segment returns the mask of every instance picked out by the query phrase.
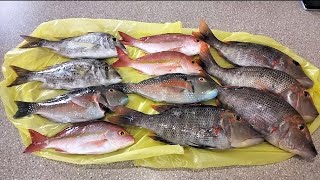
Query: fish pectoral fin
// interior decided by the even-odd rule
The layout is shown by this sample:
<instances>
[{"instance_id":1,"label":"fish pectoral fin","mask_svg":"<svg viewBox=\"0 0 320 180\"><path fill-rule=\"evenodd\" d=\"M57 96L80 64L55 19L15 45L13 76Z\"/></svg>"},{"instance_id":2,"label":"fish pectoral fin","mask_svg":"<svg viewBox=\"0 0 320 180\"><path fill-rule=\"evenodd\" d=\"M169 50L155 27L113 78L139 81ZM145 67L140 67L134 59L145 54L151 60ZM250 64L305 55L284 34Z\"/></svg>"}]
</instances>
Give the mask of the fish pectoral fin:
<instances>
[{"instance_id":1,"label":"fish pectoral fin","mask_svg":"<svg viewBox=\"0 0 320 180\"><path fill-rule=\"evenodd\" d=\"M171 81L170 81L167 83L162 84L161 86L164 87L168 87L179 90L180 91L188 90L189 91L194 92L194 88L192 83L189 81L173 80Z\"/></svg>"},{"instance_id":2,"label":"fish pectoral fin","mask_svg":"<svg viewBox=\"0 0 320 180\"><path fill-rule=\"evenodd\" d=\"M174 143L169 141L155 134L156 135L150 135L149 137L154 140L157 141L163 142L167 144L174 145L176 144Z\"/></svg>"},{"instance_id":3,"label":"fish pectoral fin","mask_svg":"<svg viewBox=\"0 0 320 180\"><path fill-rule=\"evenodd\" d=\"M104 144L105 143L109 140L105 139L101 139L99 140L93 141L85 143L84 146L88 146L99 147L103 146Z\"/></svg>"},{"instance_id":4,"label":"fish pectoral fin","mask_svg":"<svg viewBox=\"0 0 320 180\"><path fill-rule=\"evenodd\" d=\"M187 141L186 142L187 145L195 148L204 149L215 149L215 147L208 146L204 145L200 145L196 143L189 140Z\"/></svg>"},{"instance_id":5,"label":"fish pectoral fin","mask_svg":"<svg viewBox=\"0 0 320 180\"><path fill-rule=\"evenodd\" d=\"M96 102L98 102L99 97L96 95L83 95L85 96L71 98L71 101L75 104L82 107L87 108L88 104Z\"/></svg>"}]
</instances>

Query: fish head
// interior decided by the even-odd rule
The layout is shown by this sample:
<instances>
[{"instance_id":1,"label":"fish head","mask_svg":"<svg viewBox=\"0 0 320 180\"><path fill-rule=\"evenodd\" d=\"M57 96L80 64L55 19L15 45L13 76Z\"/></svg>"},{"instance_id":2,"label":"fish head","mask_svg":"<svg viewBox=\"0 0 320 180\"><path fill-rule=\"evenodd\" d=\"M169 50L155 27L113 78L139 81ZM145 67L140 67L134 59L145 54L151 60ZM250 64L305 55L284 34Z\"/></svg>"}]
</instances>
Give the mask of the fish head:
<instances>
[{"instance_id":1,"label":"fish head","mask_svg":"<svg viewBox=\"0 0 320 180\"><path fill-rule=\"evenodd\" d=\"M302 88L297 87L293 87L282 93L283 97L285 97L286 101L294 107L299 113L305 121L306 122L312 122L319 114L308 91L307 91L301 87Z\"/></svg>"},{"instance_id":2,"label":"fish head","mask_svg":"<svg viewBox=\"0 0 320 180\"><path fill-rule=\"evenodd\" d=\"M196 75L194 76L190 76L188 80L192 83L193 88L195 96L200 97L201 97L201 101L204 101L209 100L215 98L218 94L217 84L212 80L210 76L204 75Z\"/></svg>"},{"instance_id":3,"label":"fish head","mask_svg":"<svg viewBox=\"0 0 320 180\"><path fill-rule=\"evenodd\" d=\"M106 102L105 103L107 104L102 104L112 109L113 107L120 106L125 106L128 102L129 100L127 95L122 92L111 87L108 87L104 89L103 96Z\"/></svg>"},{"instance_id":4,"label":"fish head","mask_svg":"<svg viewBox=\"0 0 320 180\"><path fill-rule=\"evenodd\" d=\"M271 137L266 138L270 143L274 144L278 144L278 146L282 149L298 155L304 158L311 159L313 158L318 154L316 149L314 145L309 131L305 123L302 118L298 115L295 115L291 117L285 117L283 122L280 124L279 128L272 131L272 137L270 138Z\"/></svg>"},{"instance_id":5,"label":"fish head","mask_svg":"<svg viewBox=\"0 0 320 180\"><path fill-rule=\"evenodd\" d=\"M121 82L122 80L122 79L119 73L113 68L107 65L106 67L105 65L105 68L106 78L102 79L103 82L102 83L103 85L116 84Z\"/></svg>"},{"instance_id":6,"label":"fish head","mask_svg":"<svg viewBox=\"0 0 320 180\"><path fill-rule=\"evenodd\" d=\"M133 144L134 144L135 140L133 136L128 133L125 129L120 126L111 124L109 128L109 132L108 130L105 135L107 140L114 146L118 148L116 149L119 149L127 147Z\"/></svg>"},{"instance_id":7,"label":"fish head","mask_svg":"<svg viewBox=\"0 0 320 180\"><path fill-rule=\"evenodd\" d=\"M247 121L238 115L236 113L229 110L224 110L221 114L222 126L226 131L230 138L229 139L230 142L232 147L237 147L237 148L241 147L245 147L261 143L264 139L262 135L255 130L253 128Z\"/></svg>"},{"instance_id":8,"label":"fish head","mask_svg":"<svg viewBox=\"0 0 320 180\"><path fill-rule=\"evenodd\" d=\"M192 59L190 63L190 61L187 61L187 63L183 63L182 66L186 72L189 72L191 74L201 74L203 71L202 67L199 65L199 61L200 61L199 57L196 57Z\"/></svg>"},{"instance_id":9,"label":"fish head","mask_svg":"<svg viewBox=\"0 0 320 180\"><path fill-rule=\"evenodd\" d=\"M296 79L302 86L308 89L313 87L313 82L304 72L302 68L299 63L288 56L282 56L279 61L282 63L277 63L278 66L285 66L280 69L282 69L284 68L286 73L290 75ZM276 67L275 69L277 69Z\"/></svg>"},{"instance_id":10,"label":"fish head","mask_svg":"<svg viewBox=\"0 0 320 180\"><path fill-rule=\"evenodd\" d=\"M127 50L123 44L116 38L113 36L111 38L112 42L114 45L114 46L118 47L123 50L123 53L124 51L127 55Z\"/></svg>"}]
</instances>

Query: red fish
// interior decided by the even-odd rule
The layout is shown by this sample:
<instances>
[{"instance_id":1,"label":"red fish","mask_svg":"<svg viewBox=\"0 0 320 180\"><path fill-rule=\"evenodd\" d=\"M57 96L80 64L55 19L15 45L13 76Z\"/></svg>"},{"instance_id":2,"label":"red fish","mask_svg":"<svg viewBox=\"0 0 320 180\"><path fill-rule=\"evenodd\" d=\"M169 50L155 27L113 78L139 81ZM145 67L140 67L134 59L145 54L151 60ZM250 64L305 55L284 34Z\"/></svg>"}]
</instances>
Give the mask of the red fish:
<instances>
[{"instance_id":1,"label":"red fish","mask_svg":"<svg viewBox=\"0 0 320 180\"><path fill-rule=\"evenodd\" d=\"M166 51L147 55L137 59L134 61L119 48L117 49L119 60L112 65L114 68L119 67L131 67L149 75L161 75L174 73L193 74L201 74L202 69L193 59L193 58L182 53L178 52L170 51Z\"/></svg>"},{"instance_id":2,"label":"red fish","mask_svg":"<svg viewBox=\"0 0 320 180\"><path fill-rule=\"evenodd\" d=\"M121 41L123 44L133 46L141 49L149 53L153 53L165 51L175 51L183 53L190 56L198 54L200 51L200 47L201 41L190 35L181 34L177 33L170 33L151 36L144 37L139 39L137 39L119 31L119 35L122 37L122 41Z\"/></svg>"}]
</instances>

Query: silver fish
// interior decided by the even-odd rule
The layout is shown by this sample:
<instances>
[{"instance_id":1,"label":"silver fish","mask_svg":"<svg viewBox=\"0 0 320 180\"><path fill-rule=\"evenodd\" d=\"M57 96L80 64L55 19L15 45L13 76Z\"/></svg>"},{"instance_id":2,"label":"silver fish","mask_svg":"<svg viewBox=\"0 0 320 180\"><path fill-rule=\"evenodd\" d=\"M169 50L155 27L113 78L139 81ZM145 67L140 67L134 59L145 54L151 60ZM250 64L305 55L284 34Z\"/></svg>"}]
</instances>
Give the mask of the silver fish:
<instances>
[{"instance_id":1,"label":"silver fish","mask_svg":"<svg viewBox=\"0 0 320 180\"><path fill-rule=\"evenodd\" d=\"M116 46L122 49L126 52L125 46L112 35L107 33L96 32L92 32L81 36L65 38L58 41L51 41L36 37L22 35L20 36L28 42L19 48L26 48L43 47L51 49L55 51L59 54L66 57L71 58L89 58L100 59L113 57L117 57Z\"/></svg>"},{"instance_id":2,"label":"silver fish","mask_svg":"<svg viewBox=\"0 0 320 180\"><path fill-rule=\"evenodd\" d=\"M122 80L119 74L111 67L105 62L93 59L77 59L71 61L60 64L50 67L45 70L39 71L30 71L19 67L13 66L9 66L14 70L18 76L8 87L23 84L30 81L39 81L44 83L43 87L54 89L66 89L68 90L78 88L84 88L86 87L103 85L105 86L121 82Z\"/></svg>"},{"instance_id":3,"label":"silver fish","mask_svg":"<svg viewBox=\"0 0 320 180\"><path fill-rule=\"evenodd\" d=\"M104 117L106 112L113 109L115 107L121 105L126 105L128 102L128 96L121 92L111 88L102 86L97 87L92 87L75 90L57 97L40 102L29 102L15 101L17 105L18 109L16 113L13 117L16 118L21 118L33 114L37 114L44 117L56 122L63 123L69 123L82 122L86 121L99 119Z\"/></svg>"}]
</instances>

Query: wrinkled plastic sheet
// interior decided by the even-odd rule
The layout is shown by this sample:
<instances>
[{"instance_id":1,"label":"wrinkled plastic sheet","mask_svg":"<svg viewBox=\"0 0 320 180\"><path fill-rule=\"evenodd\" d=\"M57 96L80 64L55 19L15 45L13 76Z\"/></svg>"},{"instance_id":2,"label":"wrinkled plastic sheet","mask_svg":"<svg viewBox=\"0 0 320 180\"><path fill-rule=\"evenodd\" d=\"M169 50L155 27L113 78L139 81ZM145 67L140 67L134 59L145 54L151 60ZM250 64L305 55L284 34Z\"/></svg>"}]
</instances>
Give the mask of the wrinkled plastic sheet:
<instances>
[{"instance_id":1,"label":"wrinkled plastic sheet","mask_svg":"<svg viewBox=\"0 0 320 180\"><path fill-rule=\"evenodd\" d=\"M114 152L101 155L69 155L60 153L50 149L46 149L35 153L36 155L50 159L77 164L93 164L108 163L120 161L135 160L134 165L157 168L197 168L216 167L236 165L258 165L278 162L288 159L294 155L284 151L265 143L251 147L227 150L223 151L215 150L206 150L187 147L183 147L178 145L169 145L152 140L149 136L150 132L142 128L134 127L125 127L135 137L136 143L130 147ZM13 65L32 70L42 70L49 66L67 61L68 59L60 56L47 49L43 48L24 49L14 48L5 55L5 59L2 69L5 80L0 83L0 93L5 109L8 118L19 131L23 144L26 146L31 143L30 135L26 129L32 129L48 136L53 136L67 126L67 124L59 124L48 120L37 115L33 115L22 119L13 119L12 117L17 109L14 100L31 101L39 101L54 97L66 92L62 90L46 90L41 88L41 83L37 82L32 82L18 86L9 88L5 87L14 80L16 75L8 65ZM81 35L90 32L107 32L119 38L117 31L122 31L138 38L140 37L165 33L180 33L191 34L192 30L197 30L182 28L181 22L160 24L158 23L146 23L130 21L98 19L66 19L50 21L39 25L31 35L51 40L58 40L62 38ZM289 55L301 64L304 70L315 83L313 88L309 90L318 110L320 109L319 80L319 70L314 66L287 48L267 37L240 32L233 33L218 31L214 31L218 38L224 41L236 41L251 42L268 45L277 49ZM149 114L157 113L149 106L156 103L137 95L130 94L128 107ZM138 82L151 76L144 75L131 68L119 68L118 71L123 78L124 82ZM128 47L129 54L133 59L144 55L143 51L133 47ZM224 67L231 67L231 65L218 56L214 50L211 50L220 65ZM318 117L309 127L310 132L314 132L320 125L320 118ZM108 60L110 64L114 62L116 58ZM214 104L214 100L206 102L206 104Z\"/></svg>"}]
</instances>

